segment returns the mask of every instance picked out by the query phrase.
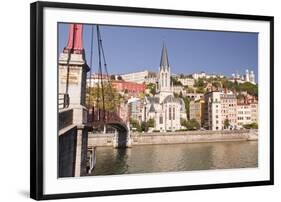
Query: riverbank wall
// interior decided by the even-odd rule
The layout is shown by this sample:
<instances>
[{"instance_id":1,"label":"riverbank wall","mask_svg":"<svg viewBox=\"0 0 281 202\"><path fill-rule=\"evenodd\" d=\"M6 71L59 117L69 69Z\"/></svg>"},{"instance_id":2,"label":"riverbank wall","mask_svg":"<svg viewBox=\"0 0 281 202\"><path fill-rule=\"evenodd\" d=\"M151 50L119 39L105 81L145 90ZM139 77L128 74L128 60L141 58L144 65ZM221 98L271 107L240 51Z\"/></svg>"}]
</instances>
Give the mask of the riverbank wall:
<instances>
[{"instance_id":1,"label":"riverbank wall","mask_svg":"<svg viewBox=\"0 0 281 202\"><path fill-rule=\"evenodd\" d=\"M258 130L231 130L229 131L183 131L179 132L153 133L131 133L130 136L132 146L137 145L144 145L165 144L179 144L194 143L213 142L217 142L240 141L254 141L258 140ZM88 147L99 146L113 146L114 142L115 135L113 133L109 134L99 134L89 133L88 138Z\"/></svg>"}]
</instances>

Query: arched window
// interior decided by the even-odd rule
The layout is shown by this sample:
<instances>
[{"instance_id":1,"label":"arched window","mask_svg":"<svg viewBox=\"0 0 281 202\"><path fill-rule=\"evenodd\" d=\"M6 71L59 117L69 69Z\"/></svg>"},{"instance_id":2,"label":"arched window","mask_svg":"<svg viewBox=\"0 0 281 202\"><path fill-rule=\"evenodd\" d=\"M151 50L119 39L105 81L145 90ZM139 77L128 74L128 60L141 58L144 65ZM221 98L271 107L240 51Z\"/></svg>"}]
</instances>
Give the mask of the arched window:
<instances>
[{"instance_id":1,"label":"arched window","mask_svg":"<svg viewBox=\"0 0 281 202\"><path fill-rule=\"evenodd\" d=\"M173 119L172 118L172 108L173 107L169 106L169 120Z\"/></svg>"},{"instance_id":2,"label":"arched window","mask_svg":"<svg viewBox=\"0 0 281 202\"><path fill-rule=\"evenodd\" d=\"M159 118L159 124L163 124L163 118L162 113Z\"/></svg>"},{"instance_id":3,"label":"arched window","mask_svg":"<svg viewBox=\"0 0 281 202\"><path fill-rule=\"evenodd\" d=\"M173 106L173 120L175 120L175 106Z\"/></svg>"}]
</instances>

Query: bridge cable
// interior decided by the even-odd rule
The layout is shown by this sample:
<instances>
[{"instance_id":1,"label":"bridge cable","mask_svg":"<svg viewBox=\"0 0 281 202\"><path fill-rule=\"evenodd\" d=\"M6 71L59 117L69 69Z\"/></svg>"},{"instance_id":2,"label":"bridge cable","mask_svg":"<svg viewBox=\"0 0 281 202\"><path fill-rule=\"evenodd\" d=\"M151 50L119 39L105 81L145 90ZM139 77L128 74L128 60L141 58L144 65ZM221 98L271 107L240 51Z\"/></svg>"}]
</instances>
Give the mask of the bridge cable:
<instances>
[{"instance_id":1,"label":"bridge cable","mask_svg":"<svg viewBox=\"0 0 281 202\"><path fill-rule=\"evenodd\" d=\"M89 97L88 95L88 104L89 108L92 107L91 98L91 90L92 80L93 64L93 41L94 35L93 37L94 33L94 27L92 24L91 35L91 45L90 60L90 73L89 78L88 93ZM93 114L93 109L92 111L92 116Z\"/></svg>"},{"instance_id":2,"label":"bridge cable","mask_svg":"<svg viewBox=\"0 0 281 202\"><path fill-rule=\"evenodd\" d=\"M112 85L111 80L111 78L109 78L109 74L108 72L106 59L104 50L102 42L102 40L101 35L99 30L100 42L100 47L103 59L103 63L106 75L108 85L109 85L110 96L113 95ZM113 107L115 110L116 105L115 100L115 96L113 99ZM109 111L108 113L107 111L107 117L108 115Z\"/></svg>"},{"instance_id":3,"label":"bridge cable","mask_svg":"<svg viewBox=\"0 0 281 202\"><path fill-rule=\"evenodd\" d=\"M99 27L97 24L97 33L98 43L98 47L99 63L99 74L101 82L101 86L102 100L103 116L103 120L105 123L105 107L104 92L104 88L102 74L101 58L101 52L100 43L101 39L100 34Z\"/></svg>"}]
</instances>

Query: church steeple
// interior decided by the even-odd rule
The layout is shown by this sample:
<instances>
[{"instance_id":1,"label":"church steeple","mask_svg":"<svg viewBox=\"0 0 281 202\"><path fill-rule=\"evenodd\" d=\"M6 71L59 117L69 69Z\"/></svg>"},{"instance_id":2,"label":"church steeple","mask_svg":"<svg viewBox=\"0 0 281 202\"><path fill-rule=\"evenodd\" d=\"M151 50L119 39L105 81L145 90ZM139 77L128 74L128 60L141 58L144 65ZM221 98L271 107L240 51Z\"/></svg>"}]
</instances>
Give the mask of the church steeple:
<instances>
[{"instance_id":1,"label":"church steeple","mask_svg":"<svg viewBox=\"0 0 281 202\"><path fill-rule=\"evenodd\" d=\"M163 44L160 63L159 82L159 87L160 93L162 92L169 93L171 92L170 79L170 68L169 64L168 57L167 49L164 43Z\"/></svg>"},{"instance_id":2,"label":"church steeple","mask_svg":"<svg viewBox=\"0 0 281 202\"><path fill-rule=\"evenodd\" d=\"M160 65L160 69L167 69L168 71L169 65L168 56L167 49L164 43L163 44L161 58Z\"/></svg>"}]
</instances>

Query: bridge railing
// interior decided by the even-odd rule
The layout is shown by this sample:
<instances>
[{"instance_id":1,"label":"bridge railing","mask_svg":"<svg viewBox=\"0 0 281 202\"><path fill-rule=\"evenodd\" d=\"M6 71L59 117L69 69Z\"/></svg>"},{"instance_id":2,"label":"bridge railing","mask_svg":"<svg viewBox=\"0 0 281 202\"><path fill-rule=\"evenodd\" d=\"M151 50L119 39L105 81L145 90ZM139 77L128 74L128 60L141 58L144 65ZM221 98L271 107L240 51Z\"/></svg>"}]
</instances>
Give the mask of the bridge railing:
<instances>
[{"instance_id":1,"label":"bridge railing","mask_svg":"<svg viewBox=\"0 0 281 202\"><path fill-rule=\"evenodd\" d=\"M61 110L59 113L58 119L59 123L58 125L59 129L59 130L64 128L72 124L73 124L73 109L71 108L67 108L69 109Z\"/></svg>"},{"instance_id":2,"label":"bridge railing","mask_svg":"<svg viewBox=\"0 0 281 202\"><path fill-rule=\"evenodd\" d=\"M70 100L69 95L70 94L60 93L58 95L58 106L59 110L64 109L69 107Z\"/></svg>"}]
</instances>

